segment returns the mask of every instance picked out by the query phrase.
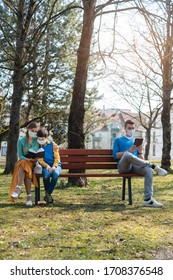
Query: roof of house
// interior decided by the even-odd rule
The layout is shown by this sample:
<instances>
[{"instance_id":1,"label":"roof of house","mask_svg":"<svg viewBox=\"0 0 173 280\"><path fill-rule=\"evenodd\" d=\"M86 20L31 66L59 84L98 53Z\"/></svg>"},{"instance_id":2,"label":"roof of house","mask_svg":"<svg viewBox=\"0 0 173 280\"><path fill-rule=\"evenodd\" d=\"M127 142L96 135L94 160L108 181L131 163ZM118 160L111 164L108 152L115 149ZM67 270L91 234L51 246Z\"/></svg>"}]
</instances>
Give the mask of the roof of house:
<instances>
[{"instance_id":1,"label":"roof of house","mask_svg":"<svg viewBox=\"0 0 173 280\"><path fill-rule=\"evenodd\" d=\"M130 119L135 122L136 130L140 131L144 131L144 129L139 120L139 115L138 113L134 113L129 110L121 111L114 111L110 109L106 110L105 109L102 113L103 119L102 124L99 125L91 132L106 131L108 130L108 125L112 125L114 124L118 126L120 126L120 130L123 130L124 128L124 123L129 119Z\"/></svg>"}]
</instances>

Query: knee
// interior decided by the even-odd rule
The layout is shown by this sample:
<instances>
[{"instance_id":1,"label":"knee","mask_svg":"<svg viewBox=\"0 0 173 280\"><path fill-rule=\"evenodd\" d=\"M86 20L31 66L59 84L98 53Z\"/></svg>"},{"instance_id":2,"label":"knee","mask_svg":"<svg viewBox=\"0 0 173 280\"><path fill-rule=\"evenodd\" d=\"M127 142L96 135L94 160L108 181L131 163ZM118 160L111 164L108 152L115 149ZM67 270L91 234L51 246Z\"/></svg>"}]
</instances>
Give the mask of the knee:
<instances>
[{"instance_id":1,"label":"knee","mask_svg":"<svg viewBox=\"0 0 173 280\"><path fill-rule=\"evenodd\" d=\"M60 173L56 171L54 171L54 174L53 172L52 176L56 181L60 175Z\"/></svg>"},{"instance_id":2,"label":"knee","mask_svg":"<svg viewBox=\"0 0 173 280\"><path fill-rule=\"evenodd\" d=\"M123 155L123 157L128 158L130 158L134 155L128 151L125 151Z\"/></svg>"},{"instance_id":3,"label":"knee","mask_svg":"<svg viewBox=\"0 0 173 280\"><path fill-rule=\"evenodd\" d=\"M47 180L50 178L50 173L47 172L47 170L43 170L43 177L46 181Z\"/></svg>"},{"instance_id":4,"label":"knee","mask_svg":"<svg viewBox=\"0 0 173 280\"><path fill-rule=\"evenodd\" d=\"M47 175L43 174L43 176L44 180L48 180L50 177L50 176L46 174Z\"/></svg>"}]
</instances>

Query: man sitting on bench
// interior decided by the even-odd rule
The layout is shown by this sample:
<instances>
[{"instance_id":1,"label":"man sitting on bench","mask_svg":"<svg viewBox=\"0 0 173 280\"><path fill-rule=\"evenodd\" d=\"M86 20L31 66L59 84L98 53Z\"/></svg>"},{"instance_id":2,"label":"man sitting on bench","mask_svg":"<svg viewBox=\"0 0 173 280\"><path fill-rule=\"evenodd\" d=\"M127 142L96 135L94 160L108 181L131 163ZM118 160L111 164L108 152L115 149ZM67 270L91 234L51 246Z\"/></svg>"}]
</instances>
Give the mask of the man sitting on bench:
<instances>
[{"instance_id":1,"label":"man sitting on bench","mask_svg":"<svg viewBox=\"0 0 173 280\"><path fill-rule=\"evenodd\" d=\"M152 183L153 177L152 168L159 176L165 176L167 173L167 171L152 163L148 162L143 159L142 150L142 145L138 146L134 145L135 137L134 139L135 127L134 122L128 119L125 123L125 135L118 138L115 138L113 148L113 157L118 164L118 169L119 173L133 173L137 174L144 175L144 207L163 207L163 204L159 203L152 197L153 193L153 188Z\"/></svg>"}]
</instances>

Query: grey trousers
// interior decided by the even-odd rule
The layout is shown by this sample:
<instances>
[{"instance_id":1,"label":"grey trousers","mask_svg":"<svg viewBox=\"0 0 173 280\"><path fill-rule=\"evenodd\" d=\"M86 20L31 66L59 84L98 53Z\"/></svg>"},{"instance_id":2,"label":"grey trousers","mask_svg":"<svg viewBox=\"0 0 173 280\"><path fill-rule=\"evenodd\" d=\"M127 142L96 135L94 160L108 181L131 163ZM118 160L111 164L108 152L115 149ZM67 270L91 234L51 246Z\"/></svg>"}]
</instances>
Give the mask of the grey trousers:
<instances>
[{"instance_id":1,"label":"grey trousers","mask_svg":"<svg viewBox=\"0 0 173 280\"><path fill-rule=\"evenodd\" d=\"M153 195L153 187L152 183L153 179L153 175L151 165L150 163L144 160L137 157L131 153L129 152L125 152L122 157L118 163L118 169L119 173L134 173L144 175L144 199L148 199L152 197Z\"/></svg>"}]
</instances>

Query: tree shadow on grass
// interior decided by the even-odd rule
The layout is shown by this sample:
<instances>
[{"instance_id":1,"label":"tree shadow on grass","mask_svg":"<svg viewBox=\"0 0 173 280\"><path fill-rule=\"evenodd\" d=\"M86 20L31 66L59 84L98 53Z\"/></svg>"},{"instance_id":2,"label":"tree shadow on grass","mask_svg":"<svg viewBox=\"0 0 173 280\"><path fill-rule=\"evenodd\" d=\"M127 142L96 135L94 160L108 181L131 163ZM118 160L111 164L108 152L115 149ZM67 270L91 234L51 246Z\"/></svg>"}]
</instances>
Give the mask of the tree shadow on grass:
<instances>
[{"instance_id":1,"label":"tree shadow on grass","mask_svg":"<svg viewBox=\"0 0 173 280\"><path fill-rule=\"evenodd\" d=\"M34 204L32 207L28 207L24 204L26 203L17 203L13 204L9 203L0 203L0 209L5 208L14 208L12 207L19 209L31 209L36 208L34 209L51 208L56 208L62 211L71 212L69 211L73 212L77 211L82 210L85 212L121 212L127 210L137 210L140 208L138 207L130 206L127 204L122 202L122 203L96 203L91 203L93 204L87 203L64 203L58 202L52 205L48 205L44 203L40 203L40 204L36 206Z\"/></svg>"},{"instance_id":2,"label":"tree shadow on grass","mask_svg":"<svg viewBox=\"0 0 173 280\"><path fill-rule=\"evenodd\" d=\"M62 211L73 211L82 210L85 212L98 212L96 211L103 212L114 212L123 211L126 209L126 205L122 203L123 204L116 203L118 204L104 203L93 203L95 204L85 203L74 204L66 203L59 203L56 205L55 203L54 207L58 207L62 209Z\"/></svg>"},{"instance_id":3,"label":"tree shadow on grass","mask_svg":"<svg viewBox=\"0 0 173 280\"><path fill-rule=\"evenodd\" d=\"M29 208L24 204L26 203L14 203L16 204L12 203L8 202L9 203L0 203L0 209L3 208L14 208L12 207L20 209L27 208Z\"/></svg>"}]
</instances>

